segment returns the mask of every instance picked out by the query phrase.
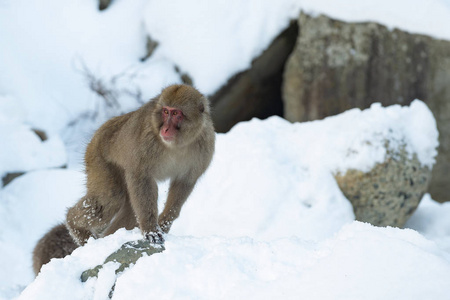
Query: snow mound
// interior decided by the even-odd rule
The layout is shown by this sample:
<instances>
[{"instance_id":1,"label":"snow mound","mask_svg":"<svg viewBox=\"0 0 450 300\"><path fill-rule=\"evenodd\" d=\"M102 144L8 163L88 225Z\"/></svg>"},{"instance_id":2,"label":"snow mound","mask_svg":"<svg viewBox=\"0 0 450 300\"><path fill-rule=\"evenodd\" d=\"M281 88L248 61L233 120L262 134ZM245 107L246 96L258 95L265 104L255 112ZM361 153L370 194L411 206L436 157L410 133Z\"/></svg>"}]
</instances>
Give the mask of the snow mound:
<instances>
[{"instance_id":1,"label":"snow mound","mask_svg":"<svg viewBox=\"0 0 450 300\"><path fill-rule=\"evenodd\" d=\"M162 253L142 258L132 267L119 274L116 282L113 299L152 299L156 297L162 299L314 299L445 299L448 294L448 282L450 278L450 262L444 258L444 253L433 244L414 231L389 228L379 228L363 223L353 222L340 230L334 237L319 243L305 242L296 238L274 240L270 242L259 242L249 238L228 239L217 237L180 237L169 235L165 244L166 250ZM76 250L71 256L53 261L44 267L37 279L22 293L19 299L105 299L116 279L114 271L118 267L112 263L105 265L97 278L91 278L84 285L80 281L80 273L85 269L94 267L126 241L140 238L139 232L120 230L115 235L99 240L92 240L84 247Z\"/></svg>"},{"instance_id":2,"label":"snow mound","mask_svg":"<svg viewBox=\"0 0 450 300\"><path fill-rule=\"evenodd\" d=\"M421 201L417 210L408 221L405 226L406 227L414 229L424 235L425 237L434 241L444 250L450 255L450 218L447 217L450 215L450 202L440 203L432 200L429 194L426 194Z\"/></svg>"},{"instance_id":3,"label":"snow mound","mask_svg":"<svg viewBox=\"0 0 450 300\"><path fill-rule=\"evenodd\" d=\"M352 109L339 115L326 118L324 122L312 122L309 126L320 126L321 135L317 138L309 137L315 148L311 153L311 159L318 159L317 151L322 154L329 168L343 173L348 169L356 169L366 172L373 168L374 164L384 162L388 150L398 150L403 147L411 157L415 153L422 165L432 168L437 154L437 147L439 146L437 125L432 113L423 101L415 100L408 106L393 105L385 108L379 103L374 103L368 110ZM329 151L325 155L324 151ZM387 149L386 142L389 145Z\"/></svg>"},{"instance_id":4,"label":"snow mound","mask_svg":"<svg viewBox=\"0 0 450 300\"><path fill-rule=\"evenodd\" d=\"M377 104L366 110L353 109L342 114L319 121L292 124L278 117L273 117L263 121L256 119L236 125L228 134L218 134L216 144L216 152L212 164L184 207L180 217L174 224L171 232L176 235L210 236L215 235L231 237L248 236L263 240L294 236L309 240L318 240L328 237L344 224L349 222L354 218L351 206L338 187L332 174L338 171L345 172L349 168L368 171L376 164L384 161L386 153L386 140L393 149L405 145L409 154L416 153L422 164L432 166L438 145L436 124L431 112L423 102L416 100L408 108L397 105L384 108ZM160 201L164 201L167 195L163 194ZM322 222L325 217L328 221Z\"/></svg>"},{"instance_id":5,"label":"snow mound","mask_svg":"<svg viewBox=\"0 0 450 300\"><path fill-rule=\"evenodd\" d=\"M422 102L415 102L408 108L381 108L378 104L366 111L353 110L343 115L323 121L292 125L278 118L241 124L226 135L218 135L216 158L189 200L167 239L167 253L141 260L119 278L115 298L119 299L135 293L126 282L133 279L141 298L154 290L178 298L281 298L362 299L378 298L407 299L423 298L447 299L442 282L447 283L450 242L449 204L437 204L427 195L408 225L436 243L427 241L413 231L370 227L353 221L352 208L338 188L331 173L352 168L367 170L384 158L383 139L387 138L392 145L407 145L409 154L416 153L423 164L429 166L434 162L437 133L431 114ZM194 1L115 0L106 11L98 12L96 1L13 0L0 2L0 135L2 142L0 157L0 173L47 168L65 163L66 155L58 134L65 138L69 169L79 164L84 142L103 119L87 120L81 116L100 113L105 101L91 90L83 72L83 64L108 88L116 88L122 111L133 109L137 104L128 93L138 87L142 99L149 99L170 83L181 82L175 64L188 73L202 93L212 93L234 74L246 68L301 9L314 13L323 13L349 21L377 21L389 26L449 39L450 7L448 0L408 1L366 0L345 5L327 0L237 1ZM13 299L32 281L31 252L37 240L52 226L64 219L65 210L84 194L84 174L71 170L32 171L15 180L0 192L0 299ZM23 294L21 299L105 299L115 278L113 265L106 266L98 279L82 284L78 279L82 271L99 263L123 243L141 237L138 231L123 231L101 240L93 240L63 260L53 260ZM147 34L161 43L154 54L143 63ZM30 128L44 129L51 138L44 143L40 142ZM165 201L167 185L161 184L161 202ZM148 283L140 273L153 277ZM160 269L148 269L146 264L151 264Z\"/></svg>"},{"instance_id":6,"label":"snow mound","mask_svg":"<svg viewBox=\"0 0 450 300\"><path fill-rule=\"evenodd\" d=\"M25 113L15 99L4 96L0 96L0 134L2 141L2 148L0 152L0 178L10 172L23 172L45 168L60 167L67 163L67 157L65 147L61 139L56 135L50 135L48 140L42 142L38 135L32 131L30 126L24 124Z\"/></svg>"},{"instance_id":7,"label":"snow mound","mask_svg":"<svg viewBox=\"0 0 450 300\"><path fill-rule=\"evenodd\" d=\"M321 276L341 276L339 261L345 258L345 251L352 249L359 252L351 253L359 256L362 264L367 245L364 236L369 231L369 245L383 243L394 233L393 240L382 251L388 252L390 246L400 250L408 244L404 240L415 243L434 255L433 264L444 256L421 237L413 232L389 229L375 229L355 223L335 236L338 231L354 220L352 207L337 186L332 173L339 169L352 168L366 169L383 160L386 153L384 145L387 139L391 146L405 144L408 151L417 154L422 163L432 165L437 144L437 133L435 121L424 103L416 99L409 107L392 106L384 108L377 104L363 111L357 109L319 121L292 124L276 116L263 121L256 119L237 125L228 134L217 134L216 152L210 167L201 179L184 207L180 217L174 222L163 257L158 269L164 264L181 267L180 276L187 276L192 271L193 277L211 283L211 290L192 281L182 282L175 289L174 298L187 288L193 297L208 298L214 291L229 296L241 296L261 288L268 295L285 288L282 280L274 280L294 274L298 280L306 280L316 272L304 277L304 266L309 267L311 262L287 253L272 257L268 254L285 247L315 258L317 246L324 254L328 248L341 249L342 253L330 253L336 274L326 273ZM71 205L84 194L82 173L65 170L30 172L0 191L0 198L7 201L0 208L0 239L5 247L4 254L17 253L14 259L5 260L4 264L19 268L13 272L15 276L4 273L5 286L26 284L32 277L30 255L36 241L52 226L64 218L66 207ZM90 298L93 293L107 293L115 278L113 266L104 267L98 281L90 281L83 285L78 282L81 272L98 264L127 240L140 238L140 233L136 230L131 233L118 233L106 239L94 240L65 260L55 260L43 269L42 273L23 295L23 299L48 292L49 285L58 286L62 280L78 289L70 299ZM167 195L168 182L160 184L159 208L162 209ZM374 261L365 262L368 270L378 265L383 257L373 249ZM247 289L228 290L240 280L249 280L253 282ZM342 263L356 278L360 275L353 264L345 259ZM212 256L212 264L196 270L196 264L182 264L182 260L198 262L201 267ZM347 239L346 232L356 236L351 247L340 241ZM127 297L135 291L117 289L117 297ZM223 283L218 280L225 277L218 269L230 272L231 280ZM167 277L161 282L161 289L167 289L170 281ZM316 270L318 278L325 268L318 262ZM126 274L138 272L132 268L117 282L126 281ZM151 281L139 280L135 284L150 285ZM289 296L299 287L286 288ZM269 259L268 267L263 267L264 255ZM391 265L398 253L387 258ZM307 295L313 286L301 288ZM412 255L425 254L408 248ZM249 254L263 251L260 258ZM66 290L56 292L73 294L66 285ZM411 129L405 124L421 124ZM154 278L153 274L147 274L142 278ZM356 284L363 279L354 278L352 282ZM443 264L442 279L447 270ZM321 244L331 238L331 244ZM60 276L64 271L70 278ZM144 260L154 263L152 257ZM274 287L265 287L268 281ZM400 266L398 272L405 272Z\"/></svg>"},{"instance_id":8,"label":"snow mound","mask_svg":"<svg viewBox=\"0 0 450 300\"><path fill-rule=\"evenodd\" d=\"M31 266L31 253L38 240L53 226L65 219L66 207L71 206L84 191L84 174L69 170L58 169L30 172L16 179L0 191L0 264L4 270L0 274L0 300L2 296L2 289L16 286L20 292L20 285L31 281L33 277Z\"/></svg>"}]
</instances>

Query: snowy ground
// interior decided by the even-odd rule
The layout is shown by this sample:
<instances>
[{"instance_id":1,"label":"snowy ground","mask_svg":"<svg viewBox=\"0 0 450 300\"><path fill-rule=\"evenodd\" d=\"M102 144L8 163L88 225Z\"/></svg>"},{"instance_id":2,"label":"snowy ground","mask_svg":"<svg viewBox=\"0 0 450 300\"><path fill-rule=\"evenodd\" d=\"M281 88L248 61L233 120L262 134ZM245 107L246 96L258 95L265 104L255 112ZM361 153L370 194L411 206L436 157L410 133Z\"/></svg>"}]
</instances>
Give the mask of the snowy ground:
<instances>
[{"instance_id":1,"label":"snowy ground","mask_svg":"<svg viewBox=\"0 0 450 300\"><path fill-rule=\"evenodd\" d=\"M65 210L85 192L81 157L91 134L106 118L140 106L132 94L138 91L144 100L154 96L167 84L181 82L175 66L191 75L196 86L204 93L212 93L232 75L248 67L252 61L301 9L313 14L326 13L334 17L352 21L375 20L392 27L450 39L450 2L442 0L388 1L371 0L336 4L326 0L238 1L191 1L115 0L106 12L97 12L95 0L65 1L0 0L0 116L0 173L30 171L0 191L0 299L16 298L23 291L19 299L105 299L115 278L112 266L105 268L97 280L92 279L83 284L78 280L81 272L100 263L124 242L140 238L140 233L121 231L105 239L92 241L69 257L49 263L35 281L31 269L31 252L37 240L52 226L64 219ZM438 136L431 113L422 102L416 100L410 108L393 107L384 109L377 105L366 111L352 110L338 117L316 122L292 125L278 118L263 121L255 120L237 126L228 134L218 135L216 155L210 169L202 179L167 237L165 252L141 260L118 278L113 299L148 298L237 299L448 299L448 283L450 279L450 205L436 203L427 194L405 229L379 228L355 222L351 207L336 185L331 173L352 167L366 170L385 155L380 143L384 136L394 142L404 139L423 164L432 165ZM111 107L90 90L86 77L86 68L114 92L120 105ZM147 32L161 44L150 59L142 62ZM49 139L42 143L30 128L40 128L47 132ZM160 189L162 203L167 189L163 183ZM69 169L54 169L66 164Z\"/></svg>"},{"instance_id":2,"label":"snowy ground","mask_svg":"<svg viewBox=\"0 0 450 300\"><path fill-rule=\"evenodd\" d=\"M377 104L364 111L355 109L325 120L300 124L291 124L276 116L264 121L255 119L235 126L229 133L217 135L217 152L211 166L194 191L167 238L165 252L139 260L136 265L117 277L114 299L146 298L161 297L165 299L247 299L253 296L259 299L287 298L344 299L445 299L448 294L447 282L450 278L450 205L436 203L427 195L408 225L412 229L378 228L355 221L351 206L339 189L331 174L351 168L368 170L385 156L384 142L387 138L393 147L400 141L407 141L409 153L416 153L423 164L433 165L437 138L436 125L431 113L422 101L414 101L410 107L393 106L384 108ZM1 274L1 283L10 283L2 290L5 296L17 294L32 279L30 253L38 237L64 217L64 208L75 202L84 193L82 173L70 170L31 171L0 191L5 205L0 206L0 228L9 228L2 233L2 264L8 272ZM82 285L79 279L81 272L100 263L125 242L142 238L138 230L128 232L122 230L115 235L99 240L92 240L69 257L49 263L33 283L24 290L19 299L105 299L116 278L113 271L118 267L111 263L102 270L98 279L91 279ZM168 185L162 183L160 187L160 209L165 199ZM421 130L405 125L422 123Z\"/></svg>"}]
</instances>

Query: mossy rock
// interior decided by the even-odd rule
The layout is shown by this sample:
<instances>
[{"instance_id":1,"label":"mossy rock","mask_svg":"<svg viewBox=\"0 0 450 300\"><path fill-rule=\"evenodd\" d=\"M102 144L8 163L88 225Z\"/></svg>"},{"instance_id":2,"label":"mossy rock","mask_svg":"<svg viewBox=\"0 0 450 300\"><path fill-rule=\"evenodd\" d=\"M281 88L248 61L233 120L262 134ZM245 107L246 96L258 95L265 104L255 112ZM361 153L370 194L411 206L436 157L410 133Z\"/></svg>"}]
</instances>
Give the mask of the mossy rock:
<instances>
[{"instance_id":1,"label":"mossy rock","mask_svg":"<svg viewBox=\"0 0 450 300\"><path fill-rule=\"evenodd\" d=\"M122 245L121 248L116 251L107 257L102 265L99 265L91 269L84 271L81 276L81 281L86 282L89 278L93 277L97 277L100 270L102 269L103 265L109 262L116 262L120 263L120 267L116 270L116 274L117 274L123 271L132 264L135 264L142 256L146 255L150 256L156 253L160 253L165 250L164 246L151 243L146 240L140 240L128 242Z\"/></svg>"},{"instance_id":2,"label":"mossy rock","mask_svg":"<svg viewBox=\"0 0 450 300\"><path fill-rule=\"evenodd\" d=\"M335 178L340 188L353 207L356 219L363 222L367 222L377 226L386 226L403 227L406 222L416 209L425 192L427 191L431 177L431 171L427 166L422 166L416 155L409 156L403 148L398 152L394 153L388 151L387 158L383 163L379 163L374 166L372 170L366 173L356 170L350 169L344 174L339 173L335 174Z\"/></svg>"}]
</instances>

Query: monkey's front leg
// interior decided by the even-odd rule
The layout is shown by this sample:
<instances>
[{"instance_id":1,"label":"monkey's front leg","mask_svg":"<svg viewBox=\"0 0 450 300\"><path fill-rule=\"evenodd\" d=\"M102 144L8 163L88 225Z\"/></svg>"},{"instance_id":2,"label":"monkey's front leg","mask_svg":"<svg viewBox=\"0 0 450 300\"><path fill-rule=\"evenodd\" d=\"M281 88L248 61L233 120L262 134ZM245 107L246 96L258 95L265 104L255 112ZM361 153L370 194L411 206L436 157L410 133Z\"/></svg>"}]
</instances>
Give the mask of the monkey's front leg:
<instances>
[{"instance_id":1,"label":"monkey's front leg","mask_svg":"<svg viewBox=\"0 0 450 300\"><path fill-rule=\"evenodd\" d=\"M145 238L155 243L163 243L164 241L161 229L158 224L158 206L157 208L158 190L157 183L152 177L144 175L146 172L130 172L126 174L126 180L129 193L131 206L140 228Z\"/></svg>"},{"instance_id":2,"label":"monkey's front leg","mask_svg":"<svg viewBox=\"0 0 450 300\"><path fill-rule=\"evenodd\" d=\"M179 215L182 207L185 202L191 193L196 183L196 179L191 181L183 180L172 180L170 186L168 197L163 211L159 217L159 221L158 222L162 230L166 233L168 233L171 227L173 222Z\"/></svg>"}]
</instances>

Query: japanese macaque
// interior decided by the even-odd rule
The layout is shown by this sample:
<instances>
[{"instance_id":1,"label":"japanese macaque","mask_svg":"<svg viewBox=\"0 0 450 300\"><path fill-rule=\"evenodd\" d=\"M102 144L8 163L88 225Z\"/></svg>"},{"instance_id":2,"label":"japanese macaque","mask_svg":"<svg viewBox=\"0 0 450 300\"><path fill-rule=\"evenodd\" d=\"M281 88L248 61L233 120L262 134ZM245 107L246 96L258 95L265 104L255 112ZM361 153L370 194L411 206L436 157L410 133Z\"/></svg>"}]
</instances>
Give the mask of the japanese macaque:
<instances>
[{"instance_id":1,"label":"japanese macaque","mask_svg":"<svg viewBox=\"0 0 450 300\"><path fill-rule=\"evenodd\" d=\"M179 216L181 208L192 191L198 179L205 171L209 165L213 155L215 146L215 133L210 114L209 101L193 87L186 85L172 85L163 90L161 94L135 111L111 119L101 126L94 135L86 150L85 160L87 179L87 194L67 211L66 226L77 245L84 245L90 237L99 238L113 233L120 228L132 229L138 225L144 237L154 243L164 243L163 233L169 232L173 221ZM170 188L164 209L159 217L157 204L158 192L157 181L170 179ZM44 261L44 259L36 258L32 261ZM41 247L42 239L36 248ZM53 253L49 249L45 253ZM35 255L41 252L35 250Z\"/></svg>"}]
</instances>

